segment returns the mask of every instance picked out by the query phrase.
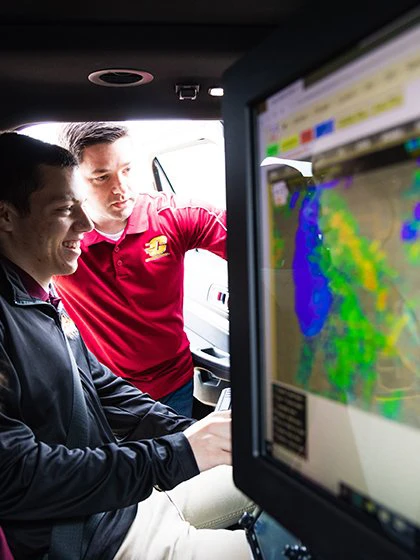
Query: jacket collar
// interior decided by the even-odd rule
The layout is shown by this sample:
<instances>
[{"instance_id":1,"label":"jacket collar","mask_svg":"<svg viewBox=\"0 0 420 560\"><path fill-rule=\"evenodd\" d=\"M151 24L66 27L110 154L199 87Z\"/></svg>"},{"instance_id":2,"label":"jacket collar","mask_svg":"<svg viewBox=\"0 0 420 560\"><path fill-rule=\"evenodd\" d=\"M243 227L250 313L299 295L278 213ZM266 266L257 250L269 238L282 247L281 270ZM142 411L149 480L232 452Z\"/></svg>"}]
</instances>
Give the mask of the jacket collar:
<instances>
[{"instance_id":1,"label":"jacket collar","mask_svg":"<svg viewBox=\"0 0 420 560\"><path fill-rule=\"evenodd\" d=\"M21 275L20 270L15 264L5 257L0 256L0 270L10 290L12 298L14 303L24 305L33 304L41 302L46 302L46 299L43 299L44 294L48 299L48 294L39 285L39 290L33 290L34 298L29 294ZM34 284L37 284L35 280L30 277Z\"/></svg>"}]
</instances>

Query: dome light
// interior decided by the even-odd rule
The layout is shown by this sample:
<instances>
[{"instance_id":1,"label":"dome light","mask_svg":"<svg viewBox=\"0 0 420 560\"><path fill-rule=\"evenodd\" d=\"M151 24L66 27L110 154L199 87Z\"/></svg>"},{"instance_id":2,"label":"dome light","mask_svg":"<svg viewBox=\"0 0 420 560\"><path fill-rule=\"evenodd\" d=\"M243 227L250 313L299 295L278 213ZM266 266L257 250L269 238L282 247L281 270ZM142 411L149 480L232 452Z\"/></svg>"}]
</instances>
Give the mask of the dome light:
<instances>
[{"instance_id":1,"label":"dome light","mask_svg":"<svg viewBox=\"0 0 420 560\"><path fill-rule=\"evenodd\" d=\"M221 97L224 95L224 91L223 88L219 87L212 87L208 89L209 96L210 95L214 97Z\"/></svg>"}]
</instances>

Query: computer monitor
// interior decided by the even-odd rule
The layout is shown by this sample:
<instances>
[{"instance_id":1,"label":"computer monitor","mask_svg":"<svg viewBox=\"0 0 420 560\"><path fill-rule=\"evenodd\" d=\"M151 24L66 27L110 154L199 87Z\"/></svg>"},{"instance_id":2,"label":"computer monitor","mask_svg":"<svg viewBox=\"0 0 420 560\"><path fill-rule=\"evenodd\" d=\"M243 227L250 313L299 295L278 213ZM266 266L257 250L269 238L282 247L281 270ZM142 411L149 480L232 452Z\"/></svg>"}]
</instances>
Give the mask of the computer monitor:
<instances>
[{"instance_id":1,"label":"computer monitor","mask_svg":"<svg viewBox=\"0 0 420 560\"><path fill-rule=\"evenodd\" d=\"M225 76L224 122L226 144L234 478L237 485L297 537L321 560L388 560L420 558L420 20L417 12L406 13L411 3L372 2L364 14L356 4L322 14L322 5L290 22L254 52L235 65Z\"/></svg>"}]
</instances>

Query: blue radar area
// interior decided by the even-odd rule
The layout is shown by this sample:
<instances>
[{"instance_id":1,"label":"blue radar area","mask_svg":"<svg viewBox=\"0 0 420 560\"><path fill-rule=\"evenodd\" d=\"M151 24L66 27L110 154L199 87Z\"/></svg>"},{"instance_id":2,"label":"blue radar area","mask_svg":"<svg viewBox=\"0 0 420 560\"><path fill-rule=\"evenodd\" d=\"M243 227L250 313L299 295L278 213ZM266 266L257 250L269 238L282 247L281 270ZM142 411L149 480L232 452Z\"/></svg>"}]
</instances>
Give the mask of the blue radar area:
<instances>
[{"instance_id":1,"label":"blue radar area","mask_svg":"<svg viewBox=\"0 0 420 560\"><path fill-rule=\"evenodd\" d=\"M295 237L295 252L292 266L295 289L295 312L303 335L310 337L317 335L323 327L328 316L333 300L328 279L323 273L320 263L322 257L327 249L323 248L323 236L319 227L320 201L322 190L313 188L308 191L302 203L299 214L298 226Z\"/></svg>"}]
</instances>

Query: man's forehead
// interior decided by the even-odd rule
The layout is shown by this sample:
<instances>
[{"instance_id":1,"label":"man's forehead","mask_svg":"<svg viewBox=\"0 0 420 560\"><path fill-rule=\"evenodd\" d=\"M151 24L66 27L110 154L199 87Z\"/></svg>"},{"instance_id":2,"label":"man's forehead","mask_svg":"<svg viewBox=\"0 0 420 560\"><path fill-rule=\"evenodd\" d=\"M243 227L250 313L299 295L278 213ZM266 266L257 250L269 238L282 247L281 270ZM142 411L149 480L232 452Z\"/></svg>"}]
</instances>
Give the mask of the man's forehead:
<instances>
[{"instance_id":1,"label":"man's forehead","mask_svg":"<svg viewBox=\"0 0 420 560\"><path fill-rule=\"evenodd\" d=\"M79 192L83 192L84 187L76 166L72 167L64 167L44 165L40 165L39 168L41 175L41 188L34 192L33 194L39 193L39 195L47 196L49 200L53 201L58 200L75 198L75 196L79 196Z\"/></svg>"},{"instance_id":2,"label":"man's forehead","mask_svg":"<svg viewBox=\"0 0 420 560\"><path fill-rule=\"evenodd\" d=\"M133 148L132 139L128 136L124 136L112 142L100 142L87 146L82 152L79 165L82 171L97 172L107 171L112 165L115 160L122 161L130 163L133 152Z\"/></svg>"}]
</instances>

